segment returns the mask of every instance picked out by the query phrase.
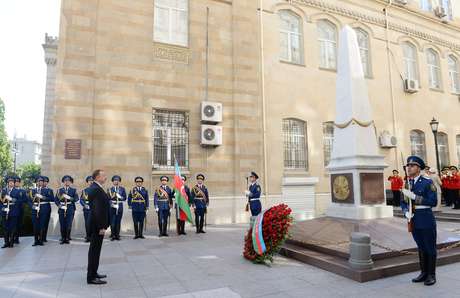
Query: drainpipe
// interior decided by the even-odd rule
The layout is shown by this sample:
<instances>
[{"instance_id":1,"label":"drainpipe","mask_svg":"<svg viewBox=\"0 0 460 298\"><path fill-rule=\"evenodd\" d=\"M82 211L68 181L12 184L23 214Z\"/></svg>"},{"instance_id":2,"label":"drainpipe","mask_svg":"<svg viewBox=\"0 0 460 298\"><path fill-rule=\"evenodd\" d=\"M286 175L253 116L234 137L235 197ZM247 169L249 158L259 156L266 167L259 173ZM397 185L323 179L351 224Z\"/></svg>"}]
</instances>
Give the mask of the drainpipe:
<instances>
[{"instance_id":1,"label":"drainpipe","mask_svg":"<svg viewBox=\"0 0 460 298\"><path fill-rule=\"evenodd\" d=\"M266 143L267 138L266 107L265 89L264 56L264 44L263 37L264 39L263 20L263 0L259 0L259 25L260 31L259 29L260 35L260 58L261 88L262 110L263 134L263 162L264 176L263 181L264 179L265 199L265 203L268 203L268 199L269 189L268 183L267 156L267 141Z\"/></svg>"},{"instance_id":2,"label":"drainpipe","mask_svg":"<svg viewBox=\"0 0 460 298\"><path fill-rule=\"evenodd\" d=\"M396 136L397 129L396 118L395 98L394 96L393 75L391 65L390 40L389 42L389 27L388 14L388 10L392 5L394 1L390 0L384 9L385 19L385 35L386 45L387 61L389 73L390 91L392 117L393 135ZM399 163L398 162L398 145L394 151L395 164L394 169L398 168Z\"/></svg>"}]
</instances>

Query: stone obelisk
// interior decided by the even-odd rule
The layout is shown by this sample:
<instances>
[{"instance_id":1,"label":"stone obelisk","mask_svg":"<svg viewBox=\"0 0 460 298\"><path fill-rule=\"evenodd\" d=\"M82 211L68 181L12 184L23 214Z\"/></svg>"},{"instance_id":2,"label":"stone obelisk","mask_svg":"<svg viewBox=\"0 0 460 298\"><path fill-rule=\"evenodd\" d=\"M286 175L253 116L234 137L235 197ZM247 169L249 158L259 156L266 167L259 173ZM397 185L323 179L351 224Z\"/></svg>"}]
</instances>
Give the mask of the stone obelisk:
<instances>
[{"instance_id":1,"label":"stone obelisk","mask_svg":"<svg viewBox=\"0 0 460 298\"><path fill-rule=\"evenodd\" d=\"M328 169L331 175L331 192L332 202L326 213L328 216L352 219L371 219L389 217L393 216L393 207L385 205L385 196L383 171L386 166L383 156L379 155L375 128L369 99L367 86L362 67L359 48L355 31L350 26L345 26L340 33L338 57L338 69L336 87L336 112L333 147L330 163Z\"/></svg>"}]
</instances>

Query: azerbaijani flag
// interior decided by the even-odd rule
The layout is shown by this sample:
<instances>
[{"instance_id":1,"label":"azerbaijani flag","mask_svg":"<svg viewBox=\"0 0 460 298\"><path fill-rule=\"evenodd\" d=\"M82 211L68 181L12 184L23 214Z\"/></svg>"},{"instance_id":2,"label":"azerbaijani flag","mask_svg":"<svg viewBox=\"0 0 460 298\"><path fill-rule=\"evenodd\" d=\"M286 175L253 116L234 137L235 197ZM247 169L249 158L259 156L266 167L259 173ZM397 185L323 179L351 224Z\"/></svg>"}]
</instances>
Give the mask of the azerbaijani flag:
<instances>
[{"instance_id":1,"label":"azerbaijani flag","mask_svg":"<svg viewBox=\"0 0 460 298\"><path fill-rule=\"evenodd\" d=\"M181 175L179 166L178 165L177 160L175 160L175 170L174 183L175 195L176 203L179 209L179 219L184 221L186 220L192 223L192 216L189 204L189 199L185 191L184 183L183 183Z\"/></svg>"}]
</instances>

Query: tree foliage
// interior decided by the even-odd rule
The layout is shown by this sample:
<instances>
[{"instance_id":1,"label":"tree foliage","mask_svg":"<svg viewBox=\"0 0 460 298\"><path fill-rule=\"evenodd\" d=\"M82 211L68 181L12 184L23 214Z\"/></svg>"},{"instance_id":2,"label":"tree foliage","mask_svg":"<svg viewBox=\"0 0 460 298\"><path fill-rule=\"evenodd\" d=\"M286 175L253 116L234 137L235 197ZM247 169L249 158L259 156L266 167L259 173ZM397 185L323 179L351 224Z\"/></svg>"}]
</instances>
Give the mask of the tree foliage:
<instances>
[{"instance_id":1,"label":"tree foliage","mask_svg":"<svg viewBox=\"0 0 460 298\"><path fill-rule=\"evenodd\" d=\"M0 173L3 177L12 170L13 164L10 145L5 128L5 105L2 99L0 97Z\"/></svg>"},{"instance_id":2,"label":"tree foliage","mask_svg":"<svg viewBox=\"0 0 460 298\"><path fill-rule=\"evenodd\" d=\"M41 175L41 166L33 163L28 163L23 165L18 168L18 172L17 174L22 178L23 182L23 186L27 188L32 187L34 182L37 177Z\"/></svg>"}]
</instances>

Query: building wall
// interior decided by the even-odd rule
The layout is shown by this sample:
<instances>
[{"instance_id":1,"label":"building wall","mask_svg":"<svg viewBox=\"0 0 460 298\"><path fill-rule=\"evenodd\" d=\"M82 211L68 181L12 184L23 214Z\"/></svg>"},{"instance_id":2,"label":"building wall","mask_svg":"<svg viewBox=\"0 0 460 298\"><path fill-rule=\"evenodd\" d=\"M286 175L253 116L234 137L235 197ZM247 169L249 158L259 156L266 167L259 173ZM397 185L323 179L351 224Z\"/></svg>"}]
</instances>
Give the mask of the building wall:
<instances>
[{"instance_id":1,"label":"building wall","mask_svg":"<svg viewBox=\"0 0 460 298\"><path fill-rule=\"evenodd\" d=\"M386 35L384 10L386 1L318 1L294 0L289 3L285 1L267 0L264 4L264 33L265 97L269 122L267 131L268 155L270 174L268 180L270 194L281 194L281 179L287 176L312 176L319 177L319 182L316 188L317 213L322 214L328 205L324 200L329 201L329 176L324 164L322 123L335 120L335 87L336 71L320 69L317 27L318 21L324 19L330 21L339 29L346 25L362 29L370 35L371 75L367 80L369 92L377 133L387 130L398 139L398 148L380 150L388 166L385 174L389 174L393 168L401 169L401 153L406 157L411 153L409 132L413 129L419 129L425 132L428 163L435 167L434 139L429 124L433 116L440 121L439 130L448 134L450 158L452 164L458 163L455 135L460 134L460 125L456 119L460 109L458 95L451 93L448 78L447 55L452 53L458 58L460 30L458 19L445 25L432 14L420 11L417 3L413 0L406 8L388 7L390 29L388 33L389 45L389 56L386 47ZM309 167L305 172L283 171L283 151L282 118L295 118L305 121L307 125ZM279 17L278 12L284 9L290 10L302 18L304 64L300 65L287 63L280 61ZM403 87L403 61L401 43L406 40L413 42L417 47L421 90L414 94L405 93ZM442 81L442 90L433 90L428 87L428 73L425 52L430 47L439 52L441 57Z\"/></svg>"},{"instance_id":2,"label":"building wall","mask_svg":"<svg viewBox=\"0 0 460 298\"><path fill-rule=\"evenodd\" d=\"M17 152L16 159L16 167L20 167L22 165L29 163L40 164L41 160L41 146L38 142L30 140L23 138L16 138L11 141L11 149L16 148ZM13 154L13 160L14 158L14 151Z\"/></svg>"},{"instance_id":3,"label":"building wall","mask_svg":"<svg viewBox=\"0 0 460 298\"><path fill-rule=\"evenodd\" d=\"M324 166L322 123L334 120L336 71L320 70L316 27L319 20L327 19L339 28L349 25L363 29L370 35L371 75L367 80L378 135L385 129L398 138L398 148L380 150L388 164L387 174L394 168L400 168L401 156L410 154L409 132L412 128L425 131L428 164L434 164L434 144L428 121L435 116L440 122L440 130L449 134L450 162L457 163L455 137L460 131L456 118L460 108L457 95L450 92L447 77L447 54L459 54L460 23L458 18L445 24L431 12L421 12L417 1L410 1L406 7L387 6L389 30L386 30L384 9L389 1L371 0L294 0L290 1L272 0L255 1L239 0L189 0L189 45L184 47L153 42L154 9L151 0L127 1L63 0L62 8L53 122L51 168L52 185L57 186L61 176L67 173L74 175L78 188L83 188L83 179L94 168L105 168L109 175L121 174L125 185L130 187L135 176L140 175L146 178L146 185L151 191L162 174L173 175L171 171L152 170L152 109L185 110L189 115L189 167L184 173L191 177L200 172L205 173L212 198L208 223L244 222L249 218L243 211L245 202L242 194L246 184L247 171L254 170L260 174L265 206L285 200L282 184L292 177L318 178L315 194L298 200L313 200L316 215L322 214L329 204L329 178ZM224 103L224 144L215 148L200 147L200 104L206 97L206 10L209 6L209 100ZM305 120L307 127L308 169L301 171L284 171L282 121L285 117ZM286 8L301 16L302 22L304 64L297 65L280 61L279 17L277 12ZM403 92L401 42L408 40L417 45L421 90L414 95ZM443 90L429 90L425 52L430 46L441 54ZM80 160L64 159L64 141L73 138L82 140L82 155ZM459 15L455 5L454 14Z\"/></svg>"},{"instance_id":4,"label":"building wall","mask_svg":"<svg viewBox=\"0 0 460 298\"><path fill-rule=\"evenodd\" d=\"M109 175L122 174L124 184L131 187L134 176L144 176L148 190L159 184L159 176L163 174L173 175L172 171L164 172L152 171L152 109L182 110L189 112L189 169L183 173L194 176L198 172L204 172L213 198L222 202L214 205L236 210L245 209L242 195L246 182L245 178L250 170L262 170L262 157L261 119L259 91L259 56L257 6L255 1L235 0L205 0L189 1L189 47L180 47L153 42L154 9L151 0L134 1L122 0L101 1L89 0L63 0L62 5L60 36L57 63L56 91L51 170L52 185L57 186L61 176L68 173L73 175L79 188L83 187L83 180L94 168L104 168ZM209 7L209 100L223 103L224 108L223 131L223 145L215 148L204 148L200 147L200 104L205 97L206 8ZM82 139L82 154L80 160L65 160L64 143L66 139ZM225 218L226 222L237 221L236 212L229 212ZM241 196L241 207L237 205L236 196Z\"/></svg>"}]
</instances>

